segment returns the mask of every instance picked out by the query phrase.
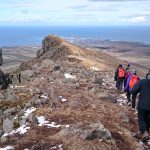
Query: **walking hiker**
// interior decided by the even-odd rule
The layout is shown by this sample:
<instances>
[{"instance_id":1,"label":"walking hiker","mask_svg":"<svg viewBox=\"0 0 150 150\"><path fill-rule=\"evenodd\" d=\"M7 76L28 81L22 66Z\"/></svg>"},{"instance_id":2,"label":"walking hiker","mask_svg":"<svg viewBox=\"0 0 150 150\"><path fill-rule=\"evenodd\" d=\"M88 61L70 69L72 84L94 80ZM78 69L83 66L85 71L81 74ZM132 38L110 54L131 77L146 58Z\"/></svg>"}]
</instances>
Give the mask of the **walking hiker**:
<instances>
[{"instance_id":1,"label":"walking hiker","mask_svg":"<svg viewBox=\"0 0 150 150\"><path fill-rule=\"evenodd\" d=\"M148 76L149 74L150 76L150 68L149 71L146 75L146 79Z\"/></svg>"},{"instance_id":2,"label":"walking hiker","mask_svg":"<svg viewBox=\"0 0 150 150\"><path fill-rule=\"evenodd\" d=\"M118 92L122 91L123 84L125 75L125 72L123 67L122 64L119 64L119 65L116 70L115 73L115 78L114 78L116 82L116 87L118 90Z\"/></svg>"},{"instance_id":3,"label":"walking hiker","mask_svg":"<svg viewBox=\"0 0 150 150\"><path fill-rule=\"evenodd\" d=\"M127 104L130 105L131 105L131 101L132 103L132 108L135 108L136 95L132 95L131 92L131 91L134 86L140 79L137 75L137 73L134 69L133 72L128 78L127 81L125 88L125 92L127 93L127 101L128 99ZM132 102L131 99L131 94L132 96Z\"/></svg>"},{"instance_id":4,"label":"walking hiker","mask_svg":"<svg viewBox=\"0 0 150 150\"><path fill-rule=\"evenodd\" d=\"M138 95L136 94L140 93L139 97L138 108L138 116L139 128L142 135L142 140L143 142L148 140L150 135L150 74L146 76L148 77L147 78L140 81L135 85L131 91L131 93L134 95ZM135 107L135 104L134 105Z\"/></svg>"},{"instance_id":5,"label":"walking hiker","mask_svg":"<svg viewBox=\"0 0 150 150\"><path fill-rule=\"evenodd\" d=\"M128 78L131 74L131 73L128 67L127 67L125 71L125 75L124 84L124 89L127 83Z\"/></svg>"}]
</instances>

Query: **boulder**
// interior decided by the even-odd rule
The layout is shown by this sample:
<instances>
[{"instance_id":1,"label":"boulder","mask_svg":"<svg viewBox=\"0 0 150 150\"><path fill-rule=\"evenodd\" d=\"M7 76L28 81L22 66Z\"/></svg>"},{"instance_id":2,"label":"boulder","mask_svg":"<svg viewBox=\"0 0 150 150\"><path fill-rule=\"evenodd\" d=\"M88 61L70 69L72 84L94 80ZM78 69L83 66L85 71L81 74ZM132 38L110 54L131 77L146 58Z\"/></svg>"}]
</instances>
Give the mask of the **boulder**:
<instances>
[{"instance_id":1,"label":"boulder","mask_svg":"<svg viewBox=\"0 0 150 150\"><path fill-rule=\"evenodd\" d=\"M95 140L93 139L98 138L104 140L111 140L112 138L112 136L108 129L104 128L103 124L100 122L96 123L92 123L89 125L83 127L79 127L76 125L77 126L72 126L68 128L63 129L59 132L57 136L62 137L66 136L70 134L72 134L78 136L84 140Z\"/></svg>"},{"instance_id":2,"label":"boulder","mask_svg":"<svg viewBox=\"0 0 150 150\"><path fill-rule=\"evenodd\" d=\"M17 100L17 98L15 94L13 93L15 93L14 90L15 89L10 89L10 88L6 90L5 91L4 96L6 101L13 101Z\"/></svg>"},{"instance_id":3,"label":"boulder","mask_svg":"<svg viewBox=\"0 0 150 150\"><path fill-rule=\"evenodd\" d=\"M52 67L54 65L54 61L53 61L49 59L44 59L42 62L41 68L46 67Z\"/></svg>"},{"instance_id":4,"label":"boulder","mask_svg":"<svg viewBox=\"0 0 150 150\"><path fill-rule=\"evenodd\" d=\"M7 118L3 120L3 131L6 133L8 133L12 131L13 129L13 120L12 120L8 118Z\"/></svg>"},{"instance_id":5,"label":"boulder","mask_svg":"<svg viewBox=\"0 0 150 150\"><path fill-rule=\"evenodd\" d=\"M21 83L24 82L22 83L30 82L32 78L33 76L34 78L34 72L31 70L24 70L26 71L21 71Z\"/></svg>"},{"instance_id":6,"label":"boulder","mask_svg":"<svg viewBox=\"0 0 150 150\"><path fill-rule=\"evenodd\" d=\"M103 124L99 122L100 123L91 123L89 126L90 129L88 129L84 136L83 137L83 138L88 140L92 140L96 138L99 138L103 140L110 140L112 137L110 132L105 128L104 128Z\"/></svg>"},{"instance_id":7,"label":"boulder","mask_svg":"<svg viewBox=\"0 0 150 150\"><path fill-rule=\"evenodd\" d=\"M4 133L4 131L0 129L0 138Z\"/></svg>"}]
</instances>

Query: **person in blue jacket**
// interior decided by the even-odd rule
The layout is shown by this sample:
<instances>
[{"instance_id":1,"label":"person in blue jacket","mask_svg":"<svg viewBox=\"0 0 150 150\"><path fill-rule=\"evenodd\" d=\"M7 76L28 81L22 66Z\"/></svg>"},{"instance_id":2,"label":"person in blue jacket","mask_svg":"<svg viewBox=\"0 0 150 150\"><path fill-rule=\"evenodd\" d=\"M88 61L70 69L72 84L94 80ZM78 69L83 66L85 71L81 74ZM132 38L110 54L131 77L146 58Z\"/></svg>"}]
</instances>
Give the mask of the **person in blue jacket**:
<instances>
[{"instance_id":1,"label":"person in blue jacket","mask_svg":"<svg viewBox=\"0 0 150 150\"><path fill-rule=\"evenodd\" d=\"M130 74L127 80L125 88L125 91L127 95L127 104L130 105L131 105L131 101L132 103L132 108L136 107L135 106L135 103L134 103L136 100L136 95L132 95L131 92L132 89L135 84L140 80L139 76L137 76L137 73L135 69L134 71L133 69L132 74ZM131 94L132 96L132 102L131 99Z\"/></svg>"}]
</instances>

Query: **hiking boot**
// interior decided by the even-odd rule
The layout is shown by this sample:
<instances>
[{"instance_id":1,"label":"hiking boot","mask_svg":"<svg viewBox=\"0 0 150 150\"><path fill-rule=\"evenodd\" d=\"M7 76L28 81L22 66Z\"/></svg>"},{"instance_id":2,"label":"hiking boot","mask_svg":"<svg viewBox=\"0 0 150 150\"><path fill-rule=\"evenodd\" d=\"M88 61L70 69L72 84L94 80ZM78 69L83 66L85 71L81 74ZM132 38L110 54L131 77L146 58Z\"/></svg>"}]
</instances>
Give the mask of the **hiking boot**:
<instances>
[{"instance_id":1,"label":"hiking boot","mask_svg":"<svg viewBox=\"0 0 150 150\"><path fill-rule=\"evenodd\" d=\"M146 131L145 131L142 136L142 142L147 142L145 141L149 140L149 133Z\"/></svg>"},{"instance_id":2,"label":"hiking boot","mask_svg":"<svg viewBox=\"0 0 150 150\"><path fill-rule=\"evenodd\" d=\"M136 132L138 133L133 134L133 138L134 137L140 140L142 136L142 133L140 132Z\"/></svg>"},{"instance_id":3,"label":"hiking boot","mask_svg":"<svg viewBox=\"0 0 150 150\"><path fill-rule=\"evenodd\" d=\"M127 105L130 106L131 106L131 102L128 102Z\"/></svg>"}]
</instances>

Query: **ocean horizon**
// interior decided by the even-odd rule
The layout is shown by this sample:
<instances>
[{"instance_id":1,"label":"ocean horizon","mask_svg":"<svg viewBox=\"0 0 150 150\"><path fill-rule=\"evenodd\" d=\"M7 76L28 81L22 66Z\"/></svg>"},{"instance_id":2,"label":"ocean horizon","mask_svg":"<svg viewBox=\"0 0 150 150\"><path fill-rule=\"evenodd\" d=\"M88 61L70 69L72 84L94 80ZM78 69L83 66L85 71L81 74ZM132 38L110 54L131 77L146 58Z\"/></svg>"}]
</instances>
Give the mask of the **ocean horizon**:
<instances>
[{"instance_id":1,"label":"ocean horizon","mask_svg":"<svg viewBox=\"0 0 150 150\"><path fill-rule=\"evenodd\" d=\"M87 38L103 40L119 41L138 42L146 44L150 44L150 27L148 26L0 26L0 47L4 47L25 46L29 46L41 45L42 41L44 37L51 34L55 34L63 38Z\"/></svg>"}]
</instances>

